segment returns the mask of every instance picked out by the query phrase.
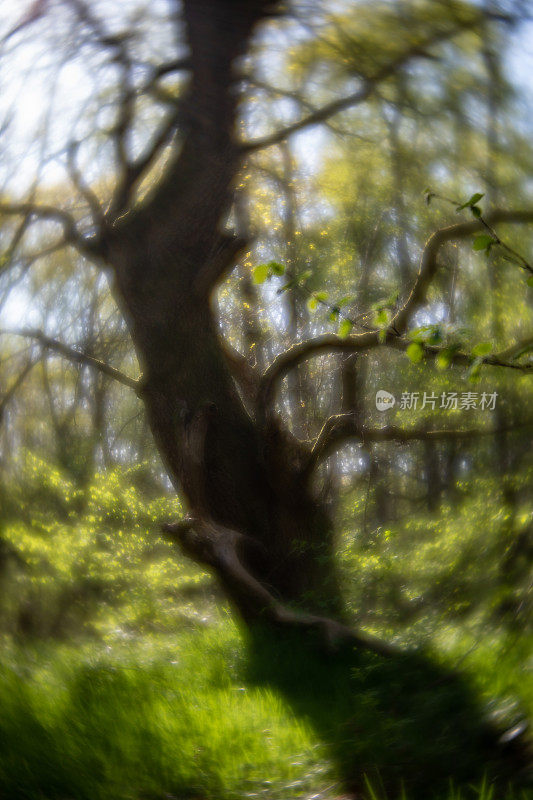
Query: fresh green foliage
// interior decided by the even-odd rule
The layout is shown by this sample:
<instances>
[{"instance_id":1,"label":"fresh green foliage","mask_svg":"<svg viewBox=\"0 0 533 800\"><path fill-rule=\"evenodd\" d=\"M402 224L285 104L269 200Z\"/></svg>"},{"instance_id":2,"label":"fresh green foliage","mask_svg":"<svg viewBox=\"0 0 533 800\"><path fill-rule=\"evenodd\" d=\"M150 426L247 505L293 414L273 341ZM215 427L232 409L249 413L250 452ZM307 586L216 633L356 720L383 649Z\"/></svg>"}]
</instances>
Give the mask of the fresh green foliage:
<instances>
[{"instance_id":1,"label":"fresh green foliage","mask_svg":"<svg viewBox=\"0 0 533 800\"><path fill-rule=\"evenodd\" d=\"M475 237L473 243L473 249L476 251L484 251L488 252L495 242L494 236L486 234L482 234Z\"/></svg>"},{"instance_id":2,"label":"fresh green foliage","mask_svg":"<svg viewBox=\"0 0 533 800\"><path fill-rule=\"evenodd\" d=\"M430 775L437 800L486 800L492 784L483 782L482 771L493 769L482 735L483 715L508 728L533 708L533 694L522 676L527 649L504 623L510 606L526 615L527 557L512 548L526 533L533 508L526 500L512 518L503 512L489 484L460 484L461 505L444 509L441 521L423 515L364 534L364 495L346 495L348 520L338 558L347 599L363 628L407 644L424 641L431 656L420 654L389 663L369 653L347 653L332 660L287 640L272 642L267 632L242 637L222 605L214 605L210 579L173 555L171 546L157 537L157 524L180 513L179 505L163 496L148 498L141 470L97 476L84 491L76 489L58 470L28 455L27 472L19 487L31 500L31 518L14 526L7 513L3 533L23 561L8 578L19 593L3 611L3 668L0 678L0 785L6 796L39 800L189 797L229 800L259 796L267 800L338 797L346 773L359 783L363 798L431 798L421 789ZM83 619L75 596L89 576L103 587L93 604L82 593ZM53 630L47 615L54 616L67 592L72 614ZM16 628L21 603L34 620L33 636ZM451 761L458 784L472 781L480 788L448 788ZM461 669L451 682L445 670L461 661ZM522 800L526 796L510 790L502 800ZM517 478L517 491L524 487L525 476Z\"/></svg>"},{"instance_id":3,"label":"fresh green foliage","mask_svg":"<svg viewBox=\"0 0 533 800\"><path fill-rule=\"evenodd\" d=\"M458 212L468 208L472 210L476 207L479 201L484 197L483 193L476 192L464 203L458 205L456 209Z\"/></svg>"},{"instance_id":4,"label":"fresh green foliage","mask_svg":"<svg viewBox=\"0 0 533 800\"><path fill-rule=\"evenodd\" d=\"M423 346L418 342L412 342L407 348L406 353L408 357L413 363L417 363L421 361L423 357Z\"/></svg>"},{"instance_id":5,"label":"fresh green foliage","mask_svg":"<svg viewBox=\"0 0 533 800\"><path fill-rule=\"evenodd\" d=\"M273 276L282 276L285 272L285 265L275 261L270 261L270 262L258 265L253 270L253 279L255 284L262 284L268 279Z\"/></svg>"},{"instance_id":6,"label":"fresh green foliage","mask_svg":"<svg viewBox=\"0 0 533 800\"><path fill-rule=\"evenodd\" d=\"M159 535L161 523L178 518L182 513L180 501L162 494L155 497L146 494L146 470L143 465L127 470L116 469L95 476L92 482L82 489L76 487L62 471L27 452L24 476L12 485L5 503L0 538L12 557L7 559L3 578L4 590L0 599L0 624L5 631L33 636L65 636L81 630L94 635L118 628L124 631L172 630L201 616L201 599L207 576L190 565L176 559L172 545ZM180 592L176 594L176 580L180 585Z\"/></svg>"}]
</instances>

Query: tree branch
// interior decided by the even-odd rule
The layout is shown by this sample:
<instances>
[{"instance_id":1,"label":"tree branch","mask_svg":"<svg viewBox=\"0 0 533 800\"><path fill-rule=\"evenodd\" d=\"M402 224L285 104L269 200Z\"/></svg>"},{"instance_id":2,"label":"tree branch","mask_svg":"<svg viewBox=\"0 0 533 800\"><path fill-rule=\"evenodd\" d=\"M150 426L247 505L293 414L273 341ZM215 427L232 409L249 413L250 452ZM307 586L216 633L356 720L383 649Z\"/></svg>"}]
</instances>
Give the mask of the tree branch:
<instances>
[{"instance_id":1,"label":"tree branch","mask_svg":"<svg viewBox=\"0 0 533 800\"><path fill-rule=\"evenodd\" d=\"M476 18L450 30L436 32L433 36L429 36L425 42L413 46L388 64L383 67L373 76L365 78L362 87L358 90L343 98L336 99L313 111L301 119L281 129L263 137L242 144L241 150L245 155L280 143L293 134L311 126L325 122L338 113L358 105L369 97L375 89L377 85L392 75L413 58L426 58L431 57L427 51L430 46L449 40L458 34L479 24L479 19Z\"/></svg>"},{"instance_id":2,"label":"tree branch","mask_svg":"<svg viewBox=\"0 0 533 800\"><path fill-rule=\"evenodd\" d=\"M290 370L295 368L298 364L310 358L324 353L339 352L353 353L366 351L379 345L379 331L370 331L345 338L332 334L325 334L294 345L274 359L262 376L258 399L259 414L263 416L272 403L276 385Z\"/></svg>"},{"instance_id":3,"label":"tree branch","mask_svg":"<svg viewBox=\"0 0 533 800\"><path fill-rule=\"evenodd\" d=\"M76 163L76 158L80 143L76 141L70 143L67 149L67 169L70 178L75 188L86 202L91 212L94 222L99 225L103 224L104 220L103 210L96 195L90 187L85 183Z\"/></svg>"},{"instance_id":4,"label":"tree branch","mask_svg":"<svg viewBox=\"0 0 533 800\"><path fill-rule=\"evenodd\" d=\"M251 408L255 407L260 384L260 375L255 368L250 365L247 359L227 342L224 339L221 344L225 359L227 360L231 372L240 389L241 389L247 404Z\"/></svg>"},{"instance_id":5,"label":"tree branch","mask_svg":"<svg viewBox=\"0 0 533 800\"><path fill-rule=\"evenodd\" d=\"M0 400L0 423L2 422L6 407L9 403L27 376L36 364L38 361L33 359L28 361L28 362L7 390Z\"/></svg>"},{"instance_id":6,"label":"tree branch","mask_svg":"<svg viewBox=\"0 0 533 800\"><path fill-rule=\"evenodd\" d=\"M425 301L428 289L437 271L437 256L442 245L449 241L466 238L483 228L480 221L474 220L456 224L437 231L430 237L423 250L418 276L406 301L392 319L386 331L382 331L382 342L377 330L342 338L333 334L324 334L295 345L274 359L263 375L258 398L259 413L263 416L272 402L276 385L287 373L303 361L326 352L338 352L353 353L367 351L382 344L403 350L407 349L411 341L400 336L405 332L412 317ZM486 216L490 224L501 223L519 224L533 221L533 210L495 210ZM514 363L506 350L498 354L484 357L481 362L488 365L509 368L528 372L533 369L531 365ZM458 352L450 356L451 363L470 365L474 357L466 353ZM435 356L445 348L425 345L424 353L429 356ZM515 353L515 345L510 352Z\"/></svg>"},{"instance_id":7,"label":"tree branch","mask_svg":"<svg viewBox=\"0 0 533 800\"><path fill-rule=\"evenodd\" d=\"M31 225L31 217L34 220L54 222L62 226L64 237L64 244L71 244L82 253L92 258L100 254L100 245L98 239L89 239L82 236L72 215L66 211L52 206L29 203L0 203L0 215L19 216L27 217Z\"/></svg>"},{"instance_id":8,"label":"tree branch","mask_svg":"<svg viewBox=\"0 0 533 800\"><path fill-rule=\"evenodd\" d=\"M189 517L181 522L163 525L163 531L197 562L203 563L215 569L223 584L245 618L252 622L270 623L277 627L289 627L317 634L321 643L331 650L343 643L350 643L386 657L397 655L400 651L392 645L362 632L357 632L334 619L294 611L274 597L271 593L242 563L238 552L240 547L249 545L249 537L202 518Z\"/></svg>"},{"instance_id":9,"label":"tree branch","mask_svg":"<svg viewBox=\"0 0 533 800\"><path fill-rule=\"evenodd\" d=\"M479 359L479 363L489 366L511 369L527 373L533 372L533 364L529 363L522 364L514 361L508 358L507 354L509 350L514 351L516 346L495 354L486 356ZM448 353L449 363L459 366L470 366L474 360L474 356L466 352L459 351L452 353ZM392 348L403 351L407 350L412 341L404 337L391 336L387 334L386 345ZM446 347L434 346L421 343L424 357L434 358L443 352L448 350Z\"/></svg>"},{"instance_id":10,"label":"tree branch","mask_svg":"<svg viewBox=\"0 0 533 800\"><path fill-rule=\"evenodd\" d=\"M454 429L432 430L415 428L411 429L403 429L396 426L388 425L380 428L372 429L359 425L354 414L350 412L330 416L325 422L312 448L309 458L302 471L304 477L309 477L320 462L347 441L354 438L359 440L363 443L374 442L388 442L407 443L415 441L447 441L468 440L481 437L495 435L498 431L510 432L522 430L529 430L533 428L533 421L529 421L519 425L509 425L497 430L488 428L472 429Z\"/></svg>"},{"instance_id":11,"label":"tree branch","mask_svg":"<svg viewBox=\"0 0 533 800\"><path fill-rule=\"evenodd\" d=\"M405 303L392 319L389 329L399 335L405 331L409 322L414 314L422 305L426 298L427 291L437 270L437 258L440 248L447 242L468 237L483 229L483 223L479 220L475 219L471 221L459 223L439 230L432 234L425 245L420 262L419 272L410 294ZM533 221L533 210L495 210L486 215L485 219L490 224L504 223L521 224Z\"/></svg>"},{"instance_id":12,"label":"tree branch","mask_svg":"<svg viewBox=\"0 0 533 800\"><path fill-rule=\"evenodd\" d=\"M136 186L149 168L155 161L163 149L170 141L175 131L181 111L181 107L176 107L168 116L156 133L150 145L144 154L135 161L124 163L107 216L112 222L125 211Z\"/></svg>"},{"instance_id":13,"label":"tree branch","mask_svg":"<svg viewBox=\"0 0 533 800\"><path fill-rule=\"evenodd\" d=\"M53 351L59 354L68 360L78 364L90 366L110 378L132 389L138 394L140 387L140 382L130 377L121 371L110 365L88 354L74 348L48 336L42 331L31 329L18 329L14 330L4 330L0 331L0 335L14 335L32 339L40 343L42 347Z\"/></svg>"}]
</instances>

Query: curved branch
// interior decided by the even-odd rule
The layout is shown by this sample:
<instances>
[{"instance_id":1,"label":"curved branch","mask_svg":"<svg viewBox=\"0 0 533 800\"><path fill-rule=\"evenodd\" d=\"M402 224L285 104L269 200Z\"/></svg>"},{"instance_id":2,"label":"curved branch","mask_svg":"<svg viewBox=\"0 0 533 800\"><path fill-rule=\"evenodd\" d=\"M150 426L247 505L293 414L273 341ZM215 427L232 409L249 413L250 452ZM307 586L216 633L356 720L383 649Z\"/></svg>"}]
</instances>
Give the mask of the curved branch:
<instances>
[{"instance_id":1,"label":"curved branch","mask_svg":"<svg viewBox=\"0 0 533 800\"><path fill-rule=\"evenodd\" d=\"M277 356L263 374L258 395L258 407L260 415L265 414L268 408L272 403L276 385L290 370L295 368L299 363L322 353L341 352L351 353L358 352L363 352L379 345L379 331L372 331L344 338L338 336L334 334L324 334L292 346L286 351Z\"/></svg>"},{"instance_id":2,"label":"curved branch","mask_svg":"<svg viewBox=\"0 0 533 800\"><path fill-rule=\"evenodd\" d=\"M332 116L362 103L372 94L378 84L390 77L399 69L414 58L432 58L428 51L431 46L448 40L468 29L479 26L479 19L475 18L455 28L445 31L438 31L424 42L412 46L405 52L380 69L374 76L367 77L360 89L343 98L339 98L313 111L301 119L269 135L241 144L241 153L248 154L280 143L293 134L317 124L327 122Z\"/></svg>"},{"instance_id":3,"label":"curved branch","mask_svg":"<svg viewBox=\"0 0 533 800\"><path fill-rule=\"evenodd\" d=\"M369 350L381 344L404 350L412 343L400 335L405 332L412 317L425 301L428 289L437 271L437 258L439 250L444 243L472 235L482 228L482 223L476 220L456 224L439 230L432 234L425 245L420 262L419 272L412 289L406 301L393 318L387 330L381 332L382 340L380 342L380 332L376 330L342 338L333 334L324 334L293 346L276 358L264 373L258 397L259 414L264 414L272 401L276 385L287 373L303 361L322 353L331 352L355 353ZM496 210L486 215L486 219L492 224L501 223L523 224L533 221L533 210ZM505 350L498 354L484 357L481 362L488 365L509 368L528 372L533 369L531 365L513 363L510 359L509 351ZM466 353L458 352L451 357L451 363L469 365L473 357ZM425 346L424 351L427 356L435 356L444 348ZM515 353L515 346L512 347L511 354Z\"/></svg>"},{"instance_id":4,"label":"curved branch","mask_svg":"<svg viewBox=\"0 0 533 800\"><path fill-rule=\"evenodd\" d=\"M134 379L112 366L88 354L74 348L48 336L42 331L30 329L17 329L15 330L4 330L0 331L0 335L14 335L32 339L40 343L42 347L53 351L59 354L68 360L78 364L90 366L108 377L132 389L137 393L140 391L140 382Z\"/></svg>"},{"instance_id":5,"label":"curved branch","mask_svg":"<svg viewBox=\"0 0 533 800\"><path fill-rule=\"evenodd\" d=\"M356 631L334 619L296 611L281 603L243 564L237 551L244 538L246 544L250 538L206 519L191 516L179 522L163 525L163 531L196 561L214 568L245 618L252 622L266 622L278 627L295 628L317 634L321 642L329 649L334 649L342 643L350 643L386 657L398 655L399 648L365 633Z\"/></svg>"},{"instance_id":6,"label":"curved branch","mask_svg":"<svg viewBox=\"0 0 533 800\"><path fill-rule=\"evenodd\" d=\"M390 324L390 329L400 335L405 331L409 322L414 314L422 305L426 298L427 291L437 270L437 254L444 243L454 240L463 239L476 233L484 227L482 221L475 219L471 221L459 223L439 230L432 234L425 245L422 255L418 274L410 294L405 303L393 318ZM485 220L490 224L504 223L521 224L533 222L533 210L495 210L485 215Z\"/></svg>"},{"instance_id":7,"label":"curved branch","mask_svg":"<svg viewBox=\"0 0 533 800\"><path fill-rule=\"evenodd\" d=\"M519 425L509 425L495 430L490 428L468 429L453 429L431 430L415 428L411 429L403 429L397 426L389 425L380 428L372 429L359 425L353 413L344 413L330 416L325 422L312 448L309 458L302 471L304 477L309 477L320 462L347 441L354 438L359 440L363 443L374 442L388 442L407 443L415 441L447 441L468 440L481 437L494 435L501 431L508 432L523 430L531 430L533 426L533 421L529 421Z\"/></svg>"},{"instance_id":8,"label":"curved branch","mask_svg":"<svg viewBox=\"0 0 533 800\"><path fill-rule=\"evenodd\" d=\"M28 225L33 220L54 222L62 226L64 238L63 244L71 244L83 254L93 258L101 253L100 244L98 238L90 239L84 238L78 229L73 216L65 210L44 204L26 203L0 203L0 215L22 216L28 219Z\"/></svg>"}]
</instances>

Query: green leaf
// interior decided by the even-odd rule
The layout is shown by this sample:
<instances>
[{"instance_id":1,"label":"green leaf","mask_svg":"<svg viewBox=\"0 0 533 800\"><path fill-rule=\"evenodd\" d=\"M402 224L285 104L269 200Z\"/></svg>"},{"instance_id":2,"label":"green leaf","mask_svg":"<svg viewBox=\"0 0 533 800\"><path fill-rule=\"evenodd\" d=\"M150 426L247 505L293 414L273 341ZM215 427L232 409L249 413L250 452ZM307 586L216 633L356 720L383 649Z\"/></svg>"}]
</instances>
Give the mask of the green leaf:
<instances>
[{"instance_id":1,"label":"green leaf","mask_svg":"<svg viewBox=\"0 0 533 800\"><path fill-rule=\"evenodd\" d=\"M466 202L461 205L457 206L457 211L463 210L469 207L471 208L475 206L485 195L481 193L474 193Z\"/></svg>"},{"instance_id":2,"label":"green leaf","mask_svg":"<svg viewBox=\"0 0 533 800\"><path fill-rule=\"evenodd\" d=\"M387 325L389 318L386 308L380 308L375 315L374 321L377 327L383 327Z\"/></svg>"},{"instance_id":3,"label":"green leaf","mask_svg":"<svg viewBox=\"0 0 533 800\"><path fill-rule=\"evenodd\" d=\"M481 373L482 357L476 357L470 366L468 372L468 380L472 383L478 383L481 377L480 371Z\"/></svg>"},{"instance_id":4,"label":"green leaf","mask_svg":"<svg viewBox=\"0 0 533 800\"><path fill-rule=\"evenodd\" d=\"M413 363L417 363L421 361L423 357L423 348L421 344L417 342L412 342L408 347L406 353L408 357Z\"/></svg>"},{"instance_id":5,"label":"green leaf","mask_svg":"<svg viewBox=\"0 0 533 800\"><path fill-rule=\"evenodd\" d=\"M483 357L487 355L492 351L493 347L490 342L481 342L476 345L472 350L472 354L477 357Z\"/></svg>"},{"instance_id":6,"label":"green leaf","mask_svg":"<svg viewBox=\"0 0 533 800\"><path fill-rule=\"evenodd\" d=\"M268 262L268 267L271 274L280 276L285 273L285 266L281 263L274 261Z\"/></svg>"},{"instance_id":7,"label":"green leaf","mask_svg":"<svg viewBox=\"0 0 533 800\"><path fill-rule=\"evenodd\" d=\"M476 251L490 250L490 249L495 242L495 239L491 236L487 234L481 234L483 235L476 236L473 242L473 249Z\"/></svg>"},{"instance_id":8,"label":"green leaf","mask_svg":"<svg viewBox=\"0 0 533 800\"><path fill-rule=\"evenodd\" d=\"M436 364L437 368L442 371L446 370L449 366L451 362L453 353L448 347L437 354L436 360Z\"/></svg>"},{"instance_id":9,"label":"green leaf","mask_svg":"<svg viewBox=\"0 0 533 800\"><path fill-rule=\"evenodd\" d=\"M319 291L312 294L307 301L307 306L310 311L315 311L320 303L324 303L328 297L327 292L323 291Z\"/></svg>"},{"instance_id":10,"label":"green leaf","mask_svg":"<svg viewBox=\"0 0 533 800\"><path fill-rule=\"evenodd\" d=\"M533 275L527 279L527 285L531 287L533 287Z\"/></svg>"},{"instance_id":11,"label":"green leaf","mask_svg":"<svg viewBox=\"0 0 533 800\"><path fill-rule=\"evenodd\" d=\"M442 331L439 325L425 325L412 330L408 334L409 338L416 342L421 342L434 345L438 344L443 340Z\"/></svg>"},{"instance_id":12,"label":"green leaf","mask_svg":"<svg viewBox=\"0 0 533 800\"><path fill-rule=\"evenodd\" d=\"M341 308L346 305L352 302L356 299L354 296L345 296L339 300L337 304L339 308Z\"/></svg>"},{"instance_id":13,"label":"green leaf","mask_svg":"<svg viewBox=\"0 0 533 800\"><path fill-rule=\"evenodd\" d=\"M341 338L346 338L350 333L353 327L353 322L349 319L342 319L339 325L338 334Z\"/></svg>"},{"instance_id":14,"label":"green leaf","mask_svg":"<svg viewBox=\"0 0 533 800\"><path fill-rule=\"evenodd\" d=\"M269 264L261 264L256 266L253 270L253 282L256 284L261 284L265 282L269 276Z\"/></svg>"},{"instance_id":15,"label":"green leaf","mask_svg":"<svg viewBox=\"0 0 533 800\"><path fill-rule=\"evenodd\" d=\"M331 309L329 317L330 321L335 322L339 316L340 310L339 306L332 306Z\"/></svg>"},{"instance_id":16,"label":"green leaf","mask_svg":"<svg viewBox=\"0 0 533 800\"><path fill-rule=\"evenodd\" d=\"M474 205L470 207L471 213L472 213L474 217L479 218L481 217L482 212L480 208L479 207Z\"/></svg>"},{"instance_id":17,"label":"green leaf","mask_svg":"<svg viewBox=\"0 0 533 800\"><path fill-rule=\"evenodd\" d=\"M382 344L386 342L387 336L387 332L386 328L382 328L378 333L378 341Z\"/></svg>"}]
</instances>

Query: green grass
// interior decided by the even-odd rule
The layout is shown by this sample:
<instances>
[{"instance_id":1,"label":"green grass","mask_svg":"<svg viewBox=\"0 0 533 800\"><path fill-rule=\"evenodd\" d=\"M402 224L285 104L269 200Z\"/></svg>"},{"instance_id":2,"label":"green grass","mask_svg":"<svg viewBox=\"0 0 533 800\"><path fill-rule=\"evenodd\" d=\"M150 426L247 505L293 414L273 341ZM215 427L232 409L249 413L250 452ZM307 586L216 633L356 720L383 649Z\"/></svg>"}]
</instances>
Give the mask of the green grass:
<instances>
[{"instance_id":1,"label":"green grass","mask_svg":"<svg viewBox=\"0 0 533 800\"><path fill-rule=\"evenodd\" d=\"M298 797L331 781L330 766L308 723L296 718L279 694L267 688L254 688L242 684L244 651L230 625L215 630L182 636L174 649L167 643L149 648L117 646L113 652L95 652L94 645L84 654L65 647L42 652L43 648L16 653L16 662L3 672L0 684L0 784L5 798L115 798L179 798Z\"/></svg>"},{"instance_id":2,"label":"green grass","mask_svg":"<svg viewBox=\"0 0 533 800\"><path fill-rule=\"evenodd\" d=\"M229 619L211 628L183 633L174 641L162 636L76 648L66 644L7 647L0 683L0 796L7 799L50 800L152 800L197 798L202 800L336 798L344 794L340 784L351 774L351 787L370 799L400 800L405 782L405 797L438 797L447 800L527 799L525 791L490 794L495 788L483 781L483 749L471 700L461 682L428 688L427 683L439 675L440 667L423 657L388 663L368 654L332 660L297 651L287 641L276 648L263 637L247 647ZM420 794L430 775L436 792ZM450 774L460 779L461 788L449 788ZM472 771L472 756L482 759ZM445 724L463 727L445 731ZM491 685L490 664L486 684Z\"/></svg>"},{"instance_id":3,"label":"green grass","mask_svg":"<svg viewBox=\"0 0 533 800\"><path fill-rule=\"evenodd\" d=\"M436 522L422 516L377 532L362 542L351 532L361 527L348 515L340 551L348 604L365 629L407 645L424 643L425 651L390 662L367 653L344 652L330 658L288 638L274 640L263 631L254 638L240 634L208 575L177 555L171 545L157 535L161 520L180 516L180 505L168 498L145 499L119 471L97 477L83 495L42 462L34 461L24 484L10 492L11 503L0 520L0 538L19 555L4 572L0 606L0 800L245 800L335 800L349 796L371 800L526 800L533 796L516 781L508 788L520 763L516 756L503 759L487 729L487 719L503 730L533 713L532 661L523 615L502 615L502 592L508 607L525 609L526 570L519 558L509 558L507 547L527 524L527 508L516 515L513 524L497 511L498 499L480 490Z\"/></svg>"}]
</instances>

